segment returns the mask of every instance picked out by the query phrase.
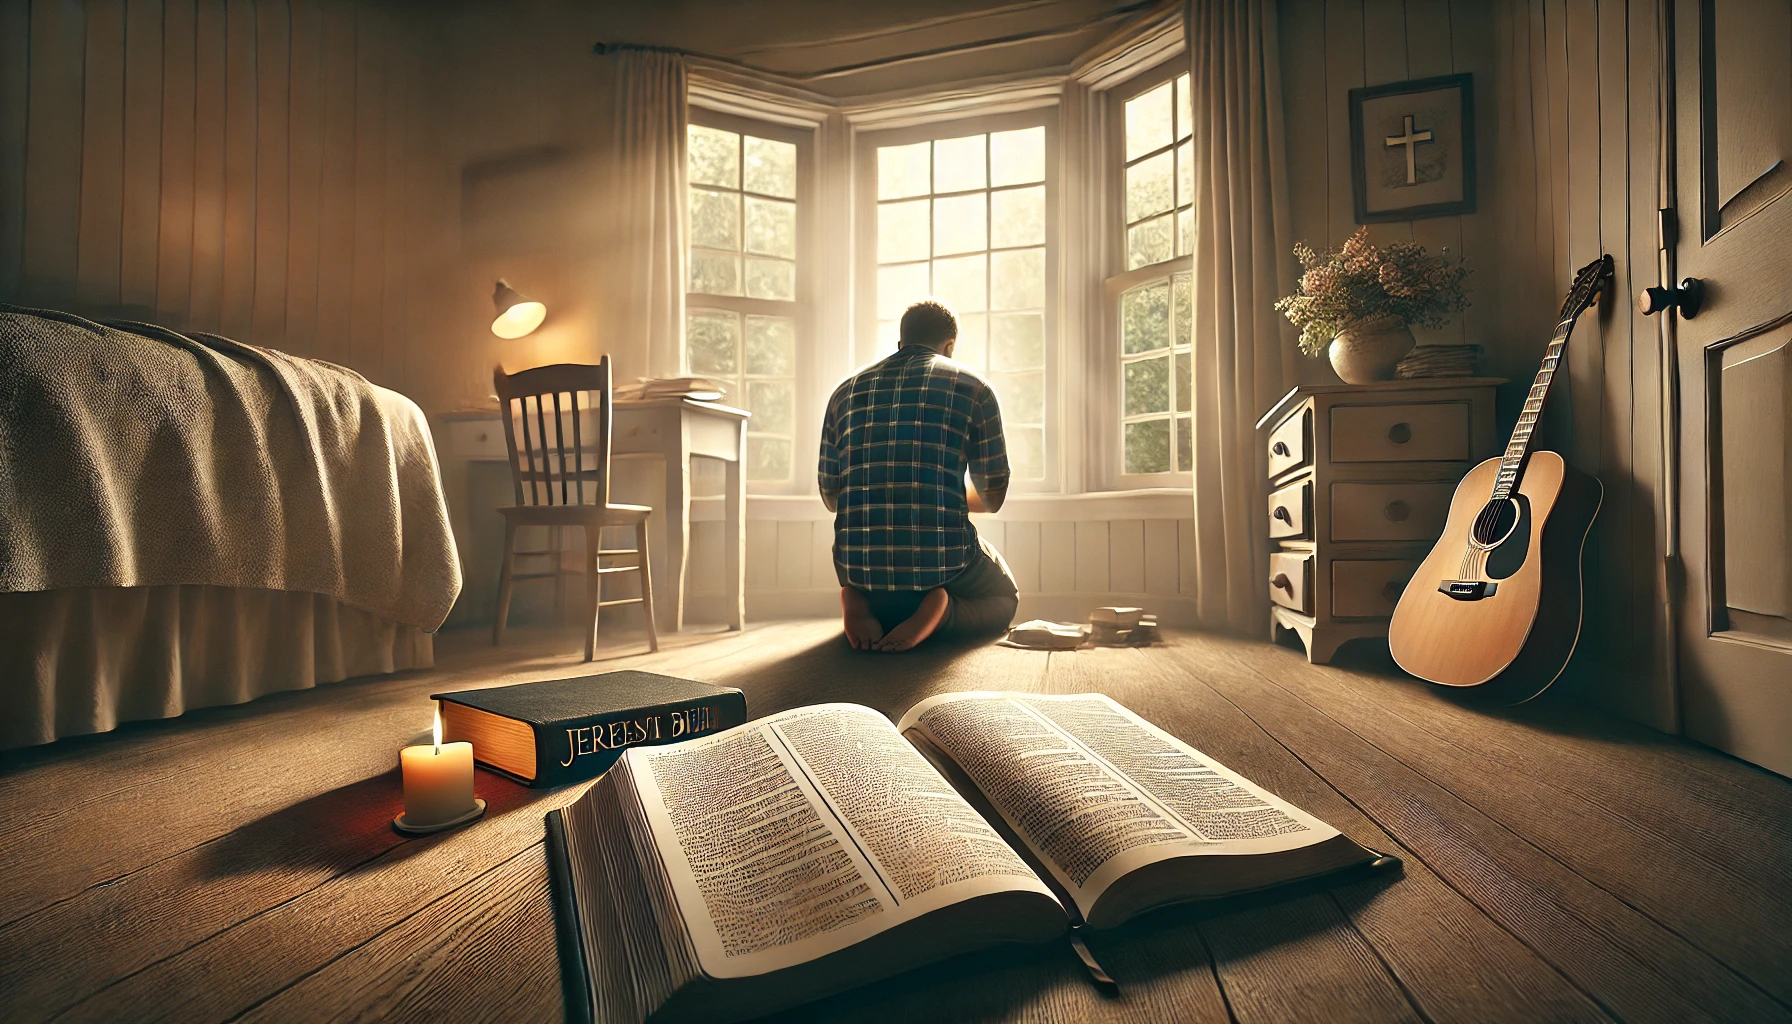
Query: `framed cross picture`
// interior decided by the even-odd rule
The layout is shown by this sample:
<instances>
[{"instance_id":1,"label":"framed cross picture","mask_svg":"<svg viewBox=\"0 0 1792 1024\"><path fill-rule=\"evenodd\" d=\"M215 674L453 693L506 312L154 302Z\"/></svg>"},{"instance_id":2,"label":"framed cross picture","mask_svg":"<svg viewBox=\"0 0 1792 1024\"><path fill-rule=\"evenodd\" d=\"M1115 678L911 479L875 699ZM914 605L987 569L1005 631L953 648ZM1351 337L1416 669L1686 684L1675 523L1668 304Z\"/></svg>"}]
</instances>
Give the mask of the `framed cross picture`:
<instances>
[{"instance_id":1,"label":"framed cross picture","mask_svg":"<svg viewBox=\"0 0 1792 1024\"><path fill-rule=\"evenodd\" d=\"M1472 75L1460 74L1353 89L1348 94L1351 132L1353 195L1356 222L1365 224L1470 213L1476 209Z\"/></svg>"}]
</instances>

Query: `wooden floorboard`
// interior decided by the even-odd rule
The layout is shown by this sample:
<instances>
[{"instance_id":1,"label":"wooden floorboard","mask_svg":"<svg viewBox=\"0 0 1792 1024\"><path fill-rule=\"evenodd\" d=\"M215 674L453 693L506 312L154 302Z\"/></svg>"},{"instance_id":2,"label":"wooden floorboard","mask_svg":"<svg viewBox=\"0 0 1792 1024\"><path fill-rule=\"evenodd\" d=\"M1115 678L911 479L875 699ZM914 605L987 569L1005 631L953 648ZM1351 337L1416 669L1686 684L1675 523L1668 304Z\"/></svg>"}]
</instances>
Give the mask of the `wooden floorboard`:
<instances>
[{"instance_id":1,"label":"wooden floorboard","mask_svg":"<svg viewBox=\"0 0 1792 1024\"><path fill-rule=\"evenodd\" d=\"M898 657L851 652L829 620L758 625L743 633L671 637L658 655L641 654L637 635L605 633L598 668L644 668L743 686L755 716L809 703L852 700L895 717L930 693L974 689L1104 692L1361 841L1404 858L1405 876L1153 913L1091 943L1123 988L1117 1000L1098 995L1067 948L1005 949L920 970L792 1012L789 1020L1069 1020L1788 1021L1792 978L1792 783L1706 749L1563 703L1496 712L1455 703L1374 663L1314 668L1292 651L1248 641L1176 634L1160 648L1052 653L932 644ZM467 830L403 841L388 826L401 803L395 750L429 725L431 692L579 672L576 636L520 629L497 651L476 633L440 637L438 668L282 695L0 757L0 1020L554 1020L561 1010L540 818L581 790L534 791L481 772L487 818Z\"/></svg>"}]
</instances>

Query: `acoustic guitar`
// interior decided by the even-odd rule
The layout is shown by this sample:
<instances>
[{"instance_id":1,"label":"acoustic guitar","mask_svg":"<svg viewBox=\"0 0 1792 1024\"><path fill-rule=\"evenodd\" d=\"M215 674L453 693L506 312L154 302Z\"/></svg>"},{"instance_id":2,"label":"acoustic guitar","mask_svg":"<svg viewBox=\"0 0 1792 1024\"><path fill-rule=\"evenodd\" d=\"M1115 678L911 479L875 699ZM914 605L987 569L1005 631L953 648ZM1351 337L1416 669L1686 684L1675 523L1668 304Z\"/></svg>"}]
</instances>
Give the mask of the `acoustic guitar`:
<instances>
[{"instance_id":1,"label":"acoustic guitar","mask_svg":"<svg viewBox=\"0 0 1792 1024\"><path fill-rule=\"evenodd\" d=\"M1612 258L1606 255L1579 270L1561 310L1554 333L1505 452L1471 469L1455 491L1443 535L1408 583L1396 607L1388 635L1393 658L1403 670L1439 685L1478 689L1490 698L1519 704L1540 694L1560 676L1578 643L1582 620L1582 550L1603 496L1599 481L1571 466L1557 452L1531 449L1531 438L1566 345L1580 315L1593 305L1611 278Z\"/></svg>"}]
</instances>

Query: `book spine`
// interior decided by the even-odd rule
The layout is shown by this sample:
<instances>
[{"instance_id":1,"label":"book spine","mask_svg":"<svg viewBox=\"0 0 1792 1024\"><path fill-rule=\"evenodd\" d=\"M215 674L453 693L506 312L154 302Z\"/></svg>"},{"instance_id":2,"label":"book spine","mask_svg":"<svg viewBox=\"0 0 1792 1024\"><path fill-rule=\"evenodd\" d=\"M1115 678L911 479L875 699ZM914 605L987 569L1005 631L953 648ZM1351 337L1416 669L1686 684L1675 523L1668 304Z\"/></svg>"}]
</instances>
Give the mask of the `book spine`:
<instances>
[{"instance_id":1,"label":"book spine","mask_svg":"<svg viewBox=\"0 0 1792 1024\"><path fill-rule=\"evenodd\" d=\"M537 774L532 786L549 787L587 780L603 773L630 747L670 743L716 732L746 722L745 695L735 692L606 715L536 725Z\"/></svg>"},{"instance_id":2,"label":"book spine","mask_svg":"<svg viewBox=\"0 0 1792 1024\"><path fill-rule=\"evenodd\" d=\"M550 874L550 889L555 911L556 935L567 1024L591 1024L594 1018L584 945L581 935L570 862L566 847L563 811L556 809L547 813L545 820L545 846Z\"/></svg>"}]
</instances>

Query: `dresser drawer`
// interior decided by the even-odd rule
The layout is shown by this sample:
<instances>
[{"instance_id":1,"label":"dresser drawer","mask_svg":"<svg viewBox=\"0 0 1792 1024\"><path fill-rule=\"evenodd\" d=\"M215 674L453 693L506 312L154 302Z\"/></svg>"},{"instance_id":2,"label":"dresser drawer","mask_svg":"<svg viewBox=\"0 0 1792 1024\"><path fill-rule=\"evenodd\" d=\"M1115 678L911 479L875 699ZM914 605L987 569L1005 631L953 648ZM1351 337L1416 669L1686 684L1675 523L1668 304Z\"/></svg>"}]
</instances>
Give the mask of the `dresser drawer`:
<instances>
[{"instance_id":1,"label":"dresser drawer","mask_svg":"<svg viewBox=\"0 0 1792 1024\"><path fill-rule=\"evenodd\" d=\"M442 459L508 459L508 452L501 420L495 414L489 419L446 420L437 440L437 446Z\"/></svg>"},{"instance_id":2,"label":"dresser drawer","mask_svg":"<svg viewBox=\"0 0 1792 1024\"><path fill-rule=\"evenodd\" d=\"M1407 405L1337 406L1331 409L1331 460L1335 462L1467 461L1470 457L1469 406L1466 402Z\"/></svg>"},{"instance_id":3,"label":"dresser drawer","mask_svg":"<svg viewBox=\"0 0 1792 1024\"><path fill-rule=\"evenodd\" d=\"M1272 492L1268 497L1267 509L1270 520L1269 527L1269 536L1274 539L1293 539L1310 537L1311 499L1312 480L1303 480Z\"/></svg>"},{"instance_id":4,"label":"dresser drawer","mask_svg":"<svg viewBox=\"0 0 1792 1024\"><path fill-rule=\"evenodd\" d=\"M1275 552L1270 555L1270 592L1273 603L1307 614L1311 614L1312 570L1314 556L1310 553Z\"/></svg>"},{"instance_id":5,"label":"dresser drawer","mask_svg":"<svg viewBox=\"0 0 1792 1024\"><path fill-rule=\"evenodd\" d=\"M1335 541L1376 540L1401 541L1431 540L1441 535L1454 491L1454 484L1407 482L1383 483L1337 482L1331 486L1330 537Z\"/></svg>"},{"instance_id":6,"label":"dresser drawer","mask_svg":"<svg viewBox=\"0 0 1792 1024\"><path fill-rule=\"evenodd\" d=\"M1417 567L1417 563L1409 560L1394 559L1390 560L1335 560L1331 563L1332 577L1332 614L1339 617L1391 617L1406 584Z\"/></svg>"},{"instance_id":7,"label":"dresser drawer","mask_svg":"<svg viewBox=\"0 0 1792 1024\"><path fill-rule=\"evenodd\" d=\"M1268 454L1267 467L1269 478L1274 478L1291 469L1309 464L1312 460L1312 408L1309 404L1288 417L1271 432L1267 445Z\"/></svg>"}]
</instances>

